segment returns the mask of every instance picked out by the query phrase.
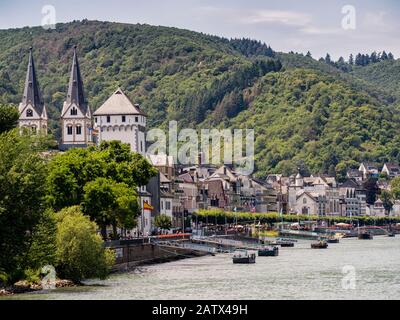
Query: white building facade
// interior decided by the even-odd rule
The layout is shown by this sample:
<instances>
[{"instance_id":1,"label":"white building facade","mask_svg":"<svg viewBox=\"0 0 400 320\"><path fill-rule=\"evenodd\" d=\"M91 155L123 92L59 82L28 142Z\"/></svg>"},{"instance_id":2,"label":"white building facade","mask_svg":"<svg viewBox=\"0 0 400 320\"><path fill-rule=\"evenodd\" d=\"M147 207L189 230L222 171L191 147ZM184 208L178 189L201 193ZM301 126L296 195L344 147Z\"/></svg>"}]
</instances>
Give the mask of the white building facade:
<instances>
[{"instance_id":1,"label":"white building facade","mask_svg":"<svg viewBox=\"0 0 400 320\"><path fill-rule=\"evenodd\" d=\"M146 147L145 143L146 139L145 132L147 116L140 110L140 106L133 104L119 87L113 94L94 114L94 127L98 132L98 142L116 140L130 145L132 153L133 152L139 153L145 157L146 151Z\"/></svg>"}]
</instances>

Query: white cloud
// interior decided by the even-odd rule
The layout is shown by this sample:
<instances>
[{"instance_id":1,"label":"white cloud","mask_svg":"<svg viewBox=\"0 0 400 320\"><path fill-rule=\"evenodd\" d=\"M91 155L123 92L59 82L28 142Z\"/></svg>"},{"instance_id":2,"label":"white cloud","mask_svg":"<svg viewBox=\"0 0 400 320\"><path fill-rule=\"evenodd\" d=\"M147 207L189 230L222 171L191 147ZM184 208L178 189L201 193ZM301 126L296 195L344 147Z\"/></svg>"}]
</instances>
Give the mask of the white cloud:
<instances>
[{"instance_id":1,"label":"white cloud","mask_svg":"<svg viewBox=\"0 0 400 320\"><path fill-rule=\"evenodd\" d=\"M300 31L306 34L311 35L337 35L343 33L343 29L337 28L326 28L309 25L301 29Z\"/></svg>"},{"instance_id":2,"label":"white cloud","mask_svg":"<svg viewBox=\"0 0 400 320\"><path fill-rule=\"evenodd\" d=\"M241 22L249 24L279 24L289 26L304 26L308 25L311 21L311 17L307 14L291 11L266 10L262 10L260 11L250 11L246 17L242 17Z\"/></svg>"}]
</instances>

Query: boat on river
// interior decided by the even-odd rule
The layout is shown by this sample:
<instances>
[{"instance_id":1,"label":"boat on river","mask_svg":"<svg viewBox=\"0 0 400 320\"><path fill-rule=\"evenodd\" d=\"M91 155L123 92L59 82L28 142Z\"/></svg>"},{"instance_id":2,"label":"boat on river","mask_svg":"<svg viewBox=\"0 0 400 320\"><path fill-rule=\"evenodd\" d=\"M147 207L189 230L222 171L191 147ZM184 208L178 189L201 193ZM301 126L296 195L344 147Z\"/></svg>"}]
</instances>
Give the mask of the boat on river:
<instances>
[{"instance_id":1,"label":"boat on river","mask_svg":"<svg viewBox=\"0 0 400 320\"><path fill-rule=\"evenodd\" d=\"M358 238L360 240L373 240L373 235L371 233L367 232L361 232L363 233L359 233Z\"/></svg>"},{"instance_id":2,"label":"boat on river","mask_svg":"<svg viewBox=\"0 0 400 320\"><path fill-rule=\"evenodd\" d=\"M256 261L256 253L253 251L252 251L241 249L242 250L237 250L235 251L232 259L234 264L254 264Z\"/></svg>"},{"instance_id":3,"label":"boat on river","mask_svg":"<svg viewBox=\"0 0 400 320\"><path fill-rule=\"evenodd\" d=\"M328 247L328 242L324 240L319 240L321 241L314 242L311 244L311 248L314 249L327 249Z\"/></svg>"},{"instance_id":4,"label":"boat on river","mask_svg":"<svg viewBox=\"0 0 400 320\"><path fill-rule=\"evenodd\" d=\"M331 238L327 238L326 241L328 244L336 244L340 242L340 239L335 237L329 237Z\"/></svg>"},{"instance_id":5,"label":"boat on river","mask_svg":"<svg viewBox=\"0 0 400 320\"><path fill-rule=\"evenodd\" d=\"M278 256L279 254L279 248L275 246L276 247L265 247L258 250L258 256L265 256L263 257L270 256Z\"/></svg>"}]
</instances>

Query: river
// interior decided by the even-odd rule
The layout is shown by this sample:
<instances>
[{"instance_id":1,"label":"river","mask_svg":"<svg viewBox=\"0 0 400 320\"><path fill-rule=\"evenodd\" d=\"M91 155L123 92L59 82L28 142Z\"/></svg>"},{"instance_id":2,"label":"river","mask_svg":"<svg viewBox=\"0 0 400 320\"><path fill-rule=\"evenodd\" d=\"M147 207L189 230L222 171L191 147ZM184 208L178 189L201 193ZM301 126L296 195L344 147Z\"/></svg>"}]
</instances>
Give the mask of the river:
<instances>
[{"instance_id":1,"label":"river","mask_svg":"<svg viewBox=\"0 0 400 320\"><path fill-rule=\"evenodd\" d=\"M87 286L76 288L60 289L49 292L41 292L16 296L12 299L139 299L158 299L162 300L177 299L211 300L228 299L369 299L400 299L400 236L393 238L381 236L372 240L342 239L340 244L330 244L327 250L310 250L310 241L299 241L294 248L281 248L279 257L258 257L255 265L234 265L229 254L182 260L170 263L142 267L134 272L113 275L106 281L93 280L86 282ZM353 274L355 274L354 282L345 280Z\"/></svg>"}]
</instances>

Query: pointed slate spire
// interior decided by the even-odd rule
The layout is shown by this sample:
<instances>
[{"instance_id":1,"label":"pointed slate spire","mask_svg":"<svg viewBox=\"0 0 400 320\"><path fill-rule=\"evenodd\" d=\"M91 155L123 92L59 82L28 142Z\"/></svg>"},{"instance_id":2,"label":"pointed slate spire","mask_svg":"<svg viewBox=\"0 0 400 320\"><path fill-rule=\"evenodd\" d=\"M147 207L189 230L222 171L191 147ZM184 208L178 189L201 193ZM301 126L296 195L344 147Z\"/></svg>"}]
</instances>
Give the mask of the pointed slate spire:
<instances>
[{"instance_id":1,"label":"pointed slate spire","mask_svg":"<svg viewBox=\"0 0 400 320\"><path fill-rule=\"evenodd\" d=\"M87 114L87 104L85 100L83 83L78 60L77 55L77 46L74 46L74 53L69 85L67 97L66 101L68 105L75 103L81 110L83 114Z\"/></svg>"},{"instance_id":2,"label":"pointed slate spire","mask_svg":"<svg viewBox=\"0 0 400 320\"><path fill-rule=\"evenodd\" d=\"M22 101L22 105L25 106L29 104L34 108L39 115L42 115L43 111L44 105L40 91L39 84L37 78L36 73L33 56L33 50L31 46L29 56L29 60L27 72L25 84L23 97Z\"/></svg>"}]
</instances>

